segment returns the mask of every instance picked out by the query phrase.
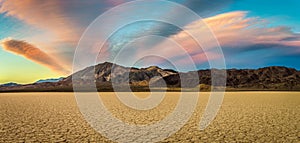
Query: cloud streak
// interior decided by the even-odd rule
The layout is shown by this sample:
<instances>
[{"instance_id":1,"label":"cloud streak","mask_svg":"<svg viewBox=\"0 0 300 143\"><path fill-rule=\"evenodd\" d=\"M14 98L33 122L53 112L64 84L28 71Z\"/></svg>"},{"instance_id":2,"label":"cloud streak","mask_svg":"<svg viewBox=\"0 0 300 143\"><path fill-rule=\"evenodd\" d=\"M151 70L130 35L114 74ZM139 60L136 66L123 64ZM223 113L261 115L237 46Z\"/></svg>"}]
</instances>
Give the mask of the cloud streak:
<instances>
[{"instance_id":1,"label":"cloud streak","mask_svg":"<svg viewBox=\"0 0 300 143\"><path fill-rule=\"evenodd\" d=\"M274 26L272 27L268 26L268 21L257 17L247 17L247 12L241 11L237 11L235 12L231 12L219 15L205 19L204 20L211 28L217 37L219 41L222 46L243 47L251 45L262 44L276 44L284 46L293 46L300 47L300 35L292 32L290 28L285 26ZM192 24L194 25L190 25L190 28L196 29L200 29L200 27L197 27L197 23Z\"/></svg>"},{"instance_id":2,"label":"cloud streak","mask_svg":"<svg viewBox=\"0 0 300 143\"><path fill-rule=\"evenodd\" d=\"M243 11L237 11L221 14L203 19L203 20L215 35L219 42L222 47L241 48L248 47L252 45L276 45L284 47L285 46L294 46L300 48L300 35L291 31L289 27L281 26L267 27L267 21L256 17L247 18L247 12ZM194 51L193 48L196 44L194 40L184 31L170 37L171 38L181 42L188 51ZM210 42L212 39L206 39L205 34L202 30L208 27L203 27L202 20L196 21L186 26L189 31L194 31L198 35L202 35L204 41ZM213 47L205 47L208 48L215 48Z\"/></svg>"},{"instance_id":3,"label":"cloud streak","mask_svg":"<svg viewBox=\"0 0 300 143\"><path fill-rule=\"evenodd\" d=\"M0 13L4 13L8 16L14 17L30 25L37 27L50 33L55 42L64 42L77 43L81 34L88 24L103 12L109 8L122 3L126 0L91 0L89 1L75 0L71 2L67 1L57 0L44 1L36 0L0 0Z\"/></svg>"},{"instance_id":4,"label":"cloud streak","mask_svg":"<svg viewBox=\"0 0 300 143\"><path fill-rule=\"evenodd\" d=\"M21 20L30 25L32 25L39 28L53 32L57 38L63 41L74 41L72 40L76 37L73 36L77 36L76 31L76 29L74 25L69 17L63 13L61 7L55 2L57 1L43 1L45 2L34 0L26 0L22 1L14 0L5 0L2 4L0 10L1 14L5 12L7 16L11 16Z\"/></svg>"},{"instance_id":5,"label":"cloud streak","mask_svg":"<svg viewBox=\"0 0 300 143\"><path fill-rule=\"evenodd\" d=\"M195 21L185 27L187 30L178 33L170 36L169 38L175 41L189 54L196 64L200 64L204 63L208 61L207 55L210 57L214 57L210 60L221 58L220 53L210 52L210 49L212 52L216 45L214 40L212 37L207 36L207 32L205 32L209 27L217 39L221 47L226 48L226 56L234 54L239 54L245 51L253 51L257 50L257 48L274 51L284 51L285 48L287 52L281 54L287 54L293 47L293 54L296 52L300 53L300 34L295 33L291 31L289 27L281 26L268 27L268 21L257 17L247 17L248 12L242 11L235 11L217 15L203 19L204 20ZM162 49L167 51L169 58L176 59L182 63L188 57L181 55L182 52L178 52L172 45L168 45L166 40L151 49L161 51ZM194 35L201 37L201 42L206 43L206 47L199 47L198 43L191 37L187 31L192 31ZM204 51L208 51L205 55ZM204 50L200 48L206 48ZM206 24L205 26L203 22Z\"/></svg>"},{"instance_id":6,"label":"cloud streak","mask_svg":"<svg viewBox=\"0 0 300 143\"><path fill-rule=\"evenodd\" d=\"M54 71L62 74L66 74L70 72L67 70L62 66L53 58L49 55L33 45L24 41L22 41L11 39L5 39L0 42L3 49L12 53L25 57L25 58L34 62L42 65Z\"/></svg>"}]
</instances>

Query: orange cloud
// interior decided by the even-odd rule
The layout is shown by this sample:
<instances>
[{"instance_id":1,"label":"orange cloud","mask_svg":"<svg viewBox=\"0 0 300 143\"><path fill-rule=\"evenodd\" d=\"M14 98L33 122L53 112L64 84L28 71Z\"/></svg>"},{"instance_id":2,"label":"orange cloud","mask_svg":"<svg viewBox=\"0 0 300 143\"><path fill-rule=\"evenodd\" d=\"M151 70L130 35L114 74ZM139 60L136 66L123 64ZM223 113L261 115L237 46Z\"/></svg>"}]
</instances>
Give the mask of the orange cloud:
<instances>
[{"instance_id":1,"label":"orange cloud","mask_svg":"<svg viewBox=\"0 0 300 143\"><path fill-rule=\"evenodd\" d=\"M67 70L62 66L53 58L33 45L24 41L15 40L11 39L5 39L0 42L4 50L8 51L13 53L24 57L27 59L42 65L47 67L52 70L59 73L66 74L70 72Z\"/></svg>"},{"instance_id":2,"label":"orange cloud","mask_svg":"<svg viewBox=\"0 0 300 143\"><path fill-rule=\"evenodd\" d=\"M207 35L207 29L209 28L213 33L217 39L221 47L232 48L239 48L248 47L252 45L262 44L271 45L277 45L280 47L292 46L295 47L300 47L300 35L292 32L290 28L281 26L270 27L266 27L267 21L263 19L256 17L247 17L247 12L243 11L237 11L221 14L190 23L183 28L187 29L169 37L171 39L177 42L186 53L198 64L206 62L209 60L212 60L220 58L222 53L220 53L215 49L217 44L213 37ZM181 50L181 52L174 47L174 45L171 45L165 40L149 51L161 51L167 53L169 58L177 59L181 63L182 61L186 61L187 56L183 56L184 54ZM205 43L205 47L202 47L192 38L188 32L192 32L194 36L201 37L200 41Z\"/></svg>"},{"instance_id":3,"label":"orange cloud","mask_svg":"<svg viewBox=\"0 0 300 143\"><path fill-rule=\"evenodd\" d=\"M39 28L45 31L47 36L52 38L54 42L67 42L71 43L76 44L80 37L84 29L98 16L103 12L109 8L122 3L126 1L122 0L91 0L87 1L77 0L70 1L58 0L49 0L45 1L35 0L0 0L1 5L0 8L0 13L4 13L8 16L11 16L23 21L28 24Z\"/></svg>"},{"instance_id":4,"label":"orange cloud","mask_svg":"<svg viewBox=\"0 0 300 143\"><path fill-rule=\"evenodd\" d=\"M27 0L7 0L2 3L0 10L1 13L5 12L7 14L6 15L15 17L27 23L51 32L53 32L55 38L56 36L58 41L74 41L78 36L77 31L78 33L77 29L70 18L60 10L62 10L61 4L61 6L56 3L58 2L54 0L49 1Z\"/></svg>"},{"instance_id":5,"label":"orange cloud","mask_svg":"<svg viewBox=\"0 0 300 143\"><path fill-rule=\"evenodd\" d=\"M204 21L214 34L222 47L231 47L235 48L239 47L243 47L256 44L277 44L287 46L296 46L300 47L300 38L299 34L296 34L291 31L290 28L282 26L272 27L266 27L267 21L257 17L247 18L247 12L241 11L237 11L235 12L231 12L218 15L194 22L186 26L188 31L192 31L203 38L203 40L208 43L213 41L212 39L208 39L203 30L207 28L203 24ZM194 40L184 31L170 37L181 42L189 51L193 51L196 44ZM284 40L286 39L293 39L291 40ZM212 47L205 47L208 48L214 48Z\"/></svg>"},{"instance_id":6,"label":"orange cloud","mask_svg":"<svg viewBox=\"0 0 300 143\"><path fill-rule=\"evenodd\" d=\"M243 11L237 11L233 12L226 13L203 19L203 20L212 31L215 35L219 42L221 46L232 47L241 47L256 44L278 44L288 46L300 46L299 42L300 38L299 34L296 34L291 31L290 28L282 26L272 27L266 27L268 21L255 17L247 18L247 12ZM187 29L193 31L199 35L201 35L208 43L212 39L206 39L205 33L203 33L203 29L208 27L203 27L202 20L196 21L186 26ZM190 49L192 41L188 34L183 31L171 37L180 41ZM294 39L292 40L284 40L286 39Z\"/></svg>"},{"instance_id":7,"label":"orange cloud","mask_svg":"<svg viewBox=\"0 0 300 143\"><path fill-rule=\"evenodd\" d=\"M218 15L204 19L204 21L212 30L220 42L221 46L232 46L238 47L256 44L278 44L286 46L300 46L299 42L300 40L300 36L292 32L289 27L279 26L269 27L267 26L268 22L267 20L261 19L257 17L247 17L247 12L243 11L237 11L235 12L231 12ZM195 22L188 26L190 29L198 30L202 28L197 26L197 22ZM294 40L284 40L289 38Z\"/></svg>"}]
</instances>

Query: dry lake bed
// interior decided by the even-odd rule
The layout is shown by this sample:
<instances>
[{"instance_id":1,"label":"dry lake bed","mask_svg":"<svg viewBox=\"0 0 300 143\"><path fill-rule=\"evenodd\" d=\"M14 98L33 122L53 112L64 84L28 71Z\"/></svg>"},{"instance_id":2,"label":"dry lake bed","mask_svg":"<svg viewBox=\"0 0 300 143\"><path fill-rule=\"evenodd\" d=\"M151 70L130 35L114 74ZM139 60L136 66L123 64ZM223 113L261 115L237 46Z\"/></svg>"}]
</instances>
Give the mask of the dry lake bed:
<instances>
[{"instance_id":1,"label":"dry lake bed","mask_svg":"<svg viewBox=\"0 0 300 143\"><path fill-rule=\"evenodd\" d=\"M189 121L179 131L161 142L296 142L300 143L300 92L226 92L223 103L215 119L205 130L201 131L198 129L200 120L210 94L204 92L199 95L200 98L195 111ZM79 110L73 93L0 93L0 142L99 142L113 142L94 130L89 125L84 119ZM120 102L113 93L99 93L105 105L115 117L129 124L151 124L161 120L174 109L179 98L179 93L173 92L167 93L162 102L155 108L143 111L130 108ZM136 96L147 97L149 93L136 93Z\"/></svg>"}]
</instances>

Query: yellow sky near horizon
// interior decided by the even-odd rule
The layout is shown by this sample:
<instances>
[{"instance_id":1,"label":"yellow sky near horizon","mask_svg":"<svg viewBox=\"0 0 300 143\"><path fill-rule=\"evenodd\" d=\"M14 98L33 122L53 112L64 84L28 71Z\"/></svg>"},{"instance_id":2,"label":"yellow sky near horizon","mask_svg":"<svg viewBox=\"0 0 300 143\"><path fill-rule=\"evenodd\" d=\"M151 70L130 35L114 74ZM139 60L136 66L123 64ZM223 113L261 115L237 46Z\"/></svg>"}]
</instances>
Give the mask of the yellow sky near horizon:
<instances>
[{"instance_id":1,"label":"yellow sky near horizon","mask_svg":"<svg viewBox=\"0 0 300 143\"><path fill-rule=\"evenodd\" d=\"M20 84L32 83L40 79L44 79L60 77L64 76L64 75L57 73L42 65L38 64L23 57L7 52L0 52L1 53L0 58L0 68L1 66L0 73L0 84L11 82L22 83ZM1 68L11 69L10 70L6 70ZM13 59L14 60L9 60L9 59ZM1 47L0 50L2 50Z\"/></svg>"}]
</instances>

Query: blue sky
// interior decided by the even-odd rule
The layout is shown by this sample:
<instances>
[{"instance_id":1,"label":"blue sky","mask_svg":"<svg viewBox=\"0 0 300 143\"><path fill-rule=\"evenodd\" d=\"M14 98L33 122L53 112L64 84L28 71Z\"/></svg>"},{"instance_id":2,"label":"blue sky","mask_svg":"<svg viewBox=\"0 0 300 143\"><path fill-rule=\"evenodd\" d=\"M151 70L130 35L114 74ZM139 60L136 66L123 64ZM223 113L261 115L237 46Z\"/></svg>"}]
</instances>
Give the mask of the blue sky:
<instances>
[{"instance_id":1,"label":"blue sky","mask_svg":"<svg viewBox=\"0 0 300 143\"><path fill-rule=\"evenodd\" d=\"M238 10L249 11L249 16L258 16L264 18L266 18L272 20L271 26L272 25L285 25L291 27L293 31L300 33L300 25L299 27L300 21L300 17L299 15L300 11L299 7L300 3L300 1L296 0L238 0L230 5L226 10L227 11L234 11Z\"/></svg>"}]
</instances>

